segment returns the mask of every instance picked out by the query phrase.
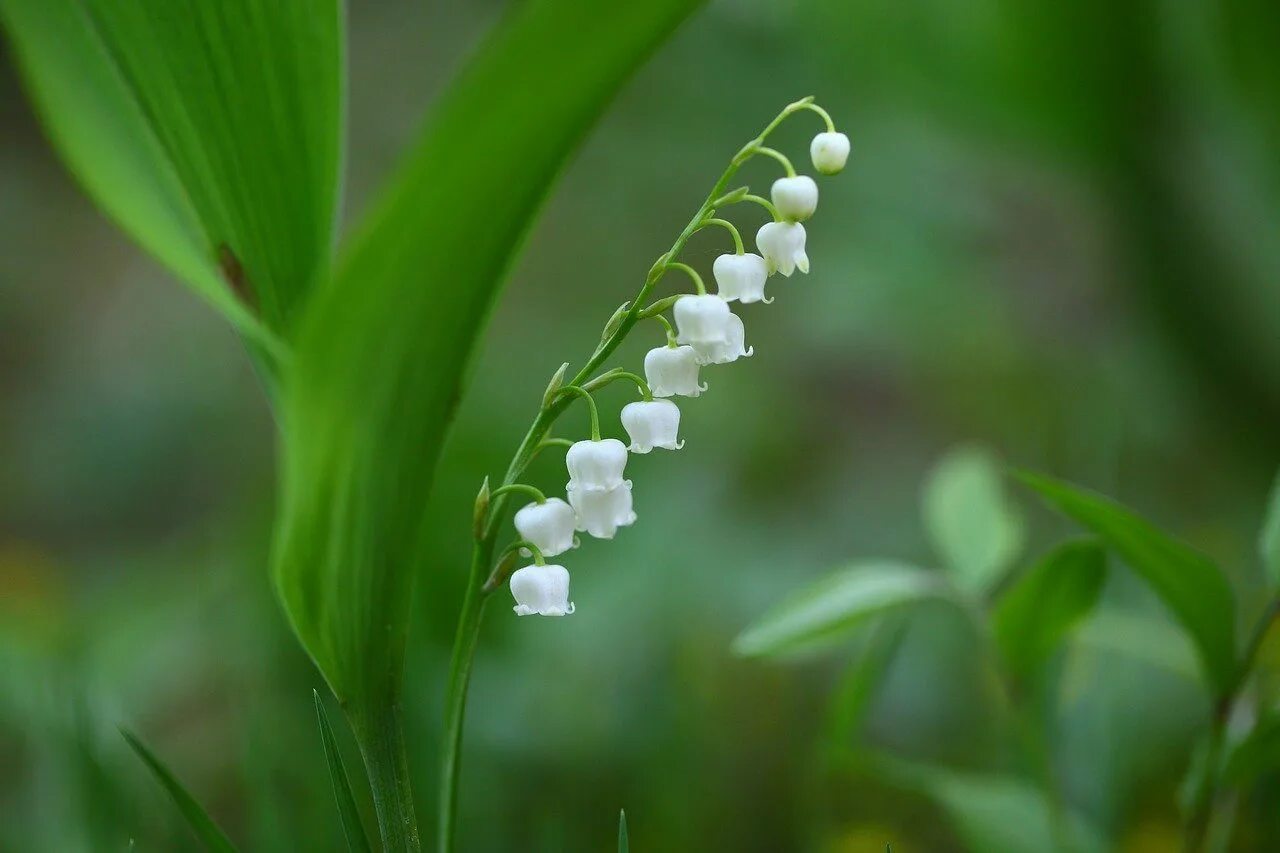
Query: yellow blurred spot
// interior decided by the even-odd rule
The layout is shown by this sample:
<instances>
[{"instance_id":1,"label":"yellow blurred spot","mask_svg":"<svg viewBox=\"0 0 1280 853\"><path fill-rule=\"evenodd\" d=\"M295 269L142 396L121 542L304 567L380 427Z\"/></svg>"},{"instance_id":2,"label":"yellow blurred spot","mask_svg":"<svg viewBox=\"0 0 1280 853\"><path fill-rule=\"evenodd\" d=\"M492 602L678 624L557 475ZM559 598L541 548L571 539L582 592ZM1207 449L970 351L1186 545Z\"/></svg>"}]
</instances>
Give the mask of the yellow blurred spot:
<instances>
[{"instance_id":1,"label":"yellow blurred spot","mask_svg":"<svg viewBox=\"0 0 1280 853\"><path fill-rule=\"evenodd\" d=\"M880 824L860 824L843 830L831 840L826 848L827 853L885 853L887 843L892 846L893 853L913 853L913 848L902 841L900 832Z\"/></svg>"}]
</instances>

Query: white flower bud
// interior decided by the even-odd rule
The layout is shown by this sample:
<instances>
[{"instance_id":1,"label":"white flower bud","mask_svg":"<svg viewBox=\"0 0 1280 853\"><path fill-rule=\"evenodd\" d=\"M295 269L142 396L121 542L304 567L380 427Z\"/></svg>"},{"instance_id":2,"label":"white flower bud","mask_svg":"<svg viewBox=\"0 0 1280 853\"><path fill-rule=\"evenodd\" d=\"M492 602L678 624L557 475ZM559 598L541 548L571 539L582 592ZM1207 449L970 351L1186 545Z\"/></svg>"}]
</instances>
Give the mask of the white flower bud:
<instances>
[{"instance_id":1,"label":"white flower bud","mask_svg":"<svg viewBox=\"0 0 1280 853\"><path fill-rule=\"evenodd\" d=\"M695 347L701 365L733 363L740 357L750 357L754 352L754 348L745 348L745 328L742 320L738 315L732 314L728 326L728 336L725 343L699 346Z\"/></svg>"},{"instance_id":2,"label":"white flower bud","mask_svg":"<svg viewBox=\"0 0 1280 853\"><path fill-rule=\"evenodd\" d=\"M610 438L601 440L585 440L574 443L566 452L566 464L570 478L570 488L576 487L583 490L605 490L613 488L623 482L623 473L627 460L626 446L619 440Z\"/></svg>"},{"instance_id":3,"label":"white flower bud","mask_svg":"<svg viewBox=\"0 0 1280 853\"><path fill-rule=\"evenodd\" d=\"M758 231L756 241L770 273L779 272L788 278L797 267L803 273L809 273L809 262L805 250L806 233L802 224L795 222L770 222L762 226Z\"/></svg>"},{"instance_id":4,"label":"white flower bud","mask_svg":"<svg viewBox=\"0 0 1280 853\"><path fill-rule=\"evenodd\" d=\"M810 150L812 162L817 171L826 175L831 175L841 172L845 166L850 150L850 141L845 133L833 132L824 132L815 136L811 143Z\"/></svg>"},{"instance_id":5,"label":"white flower bud","mask_svg":"<svg viewBox=\"0 0 1280 853\"><path fill-rule=\"evenodd\" d=\"M707 294L682 296L675 302L674 312L677 328L677 342L684 344L694 344L724 342L726 334L726 326L730 312L728 305L720 296Z\"/></svg>"},{"instance_id":6,"label":"white flower bud","mask_svg":"<svg viewBox=\"0 0 1280 853\"><path fill-rule=\"evenodd\" d=\"M612 539L619 527L628 526L636 520L632 502L631 481L625 481L610 490L582 490L571 483L567 491L568 500L577 513L577 528L599 539Z\"/></svg>"},{"instance_id":7,"label":"white flower bud","mask_svg":"<svg viewBox=\"0 0 1280 853\"><path fill-rule=\"evenodd\" d=\"M647 453L655 447L672 450L680 449L684 443L677 438L681 411L672 401L660 400L631 402L622 408L620 416L621 421L632 441L629 450L634 453Z\"/></svg>"},{"instance_id":8,"label":"white flower bud","mask_svg":"<svg viewBox=\"0 0 1280 853\"><path fill-rule=\"evenodd\" d=\"M792 221L803 221L809 219L815 211L818 201L818 188L816 183L810 176L801 175L776 179L771 188L771 197L774 205L783 217Z\"/></svg>"},{"instance_id":9,"label":"white flower bud","mask_svg":"<svg viewBox=\"0 0 1280 853\"><path fill-rule=\"evenodd\" d=\"M706 383L699 384L698 378L699 364L696 351L691 346L685 345L676 347L660 347L652 349L647 353L644 361L646 381L655 397L669 397L675 395L696 397L706 390Z\"/></svg>"},{"instance_id":10,"label":"white flower bud","mask_svg":"<svg viewBox=\"0 0 1280 853\"><path fill-rule=\"evenodd\" d=\"M761 301L765 301L764 290L768 276L768 268L763 258L753 253L745 253L741 255L723 254L717 257L713 264L713 274L717 284L719 297L726 301L740 300L743 304Z\"/></svg>"},{"instance_id":11,"label":"white flower bud","mask_svg":"<svg viewBox=\"0 0 1280 853\"><path fill-rule=\"evenodd\" d=\"M576 525L576 515L572 507L562 499L552 497L547 499L545 503L530 503L516 512L513 519L515 527L521 537L536 546L545 557L555 556L573 548Z\"/></svg>"},{"instance_id":12,"label":"white flower bud","mask_svg":"<svg viewBox=\"0 0 1280 853\"><path fill-rule=\"evenodd\" d=\"M514 572L509 581L511 591L516 602L514 612L520 616L534 615L551 616L563 616L572 614L576 607L568 600L569 590L569 573L562 565L527 565Z\"/></svg>"}]
</instances>

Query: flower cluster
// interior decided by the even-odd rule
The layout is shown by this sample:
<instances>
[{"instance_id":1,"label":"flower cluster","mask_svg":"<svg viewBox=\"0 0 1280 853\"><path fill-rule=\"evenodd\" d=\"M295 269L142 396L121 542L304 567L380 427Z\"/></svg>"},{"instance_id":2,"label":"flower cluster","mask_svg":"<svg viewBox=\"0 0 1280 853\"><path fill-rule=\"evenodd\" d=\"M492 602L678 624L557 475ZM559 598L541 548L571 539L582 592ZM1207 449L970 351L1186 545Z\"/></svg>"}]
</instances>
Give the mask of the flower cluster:
<instances>
[{"instance_id":1,"label":"flower cluster","mask_svg":"<svg viewBox=\"0 0 1280 853\"><path fill-rule=\"evenodd\" d=\"M605 540L635 522L631 481L624 476L629 454L646 454L657 448L674 451L684 447L678 436L681 412L673 397L697 397L708 389L699 377L702 367L732 363L754 353L746 344L744 322L731 304L772 303L764 294L770 276L809 272L805 225L818 207L818 186L812 177L797 174L786 156L762 145L766 135L790 114L806 108L821 114L829 130L814 137L810 149L813 166L819 174L835 174L843 169L850 149L848 137L836 131L827 113L807 99L791 105L759 136L740 151L680 242L656 264L639 298L669 269L687 273L697 292L665 299L641 310L640 299L623 307L606 328L601 345L581 375L585 377L637 321L653 318L666 328L666 342L645 354L642 377L615 368L587 382L560 385L563 369L549 387L542 414L552 420L568 395L584 397L591 411L591 438L574 442L543 439L531 452L551 443L567 443L565 499L547 497L531 486L512 483L482 494L486 514L489 499L503 492L524 491L536 499L515 512L513 523L520 537L506 552L531 554L534 562L510 573L509 585L518 615L562 616L574 613L566 567L545 562L576 547L578 532ZM731 233L737 251L718 256L711 267L717 293L709 294L698 271L674 259L689 234L715 224ZM624 406L619 417L630 443L600 436L598 415L591 391L619 378L634 382L643 398ZM758 153L781 162L787 174L773 183L768 201L743 189L718 195L739 165ZM748 200L766 208L773 218L756 233L757 253L747 252L734 224L714 216L717 207ZM503 575L501 562L487 589ZM674 317L674 328L664 315L669 309Z\"/></svg>"}]
</instances>

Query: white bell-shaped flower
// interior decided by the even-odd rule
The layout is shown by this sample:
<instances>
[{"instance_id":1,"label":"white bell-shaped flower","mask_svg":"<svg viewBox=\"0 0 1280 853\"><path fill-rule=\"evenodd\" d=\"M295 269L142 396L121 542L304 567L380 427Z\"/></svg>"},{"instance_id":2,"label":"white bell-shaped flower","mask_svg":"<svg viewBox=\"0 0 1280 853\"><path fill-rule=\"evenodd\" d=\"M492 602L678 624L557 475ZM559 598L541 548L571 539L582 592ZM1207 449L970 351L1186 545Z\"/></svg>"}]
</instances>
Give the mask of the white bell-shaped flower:
<instances>
[{"instance_id":1,"label":"white bell-shaped flower","mask_svg":"<svg viewBox=\"0 0 1280 853\"><path fill-rule=\"evenodd\" d=\"M655 397L669 397L675 395L696 397L706 390L706 383L699 384L698 378L699 365L697 353L692 346L684 345L676 347L665 346L652 349L647 353L644 361L646 381Z\"/></svg>"},{"instance_id":2,"label":"white bell-shaped flower","mask_svg":"<svg viewBox=\"0 0 1280 853\"><path fill-rule=\"evenodd\" d=\"M619 440L610 438L601 440L585 440L576 442L570 446L566 454L566 464L570 478L570 487L576 487L582 490L606 490L614 488L623 482L623 473L627 460L626 446Z\"/></svg>"},{"instance_id":3,"label":"white bell-shaped flower","mask_svg":"<svg viewBox=\"0 0 1280 853\"><path fill-rule=\"evenodd\" d=\"M742 319L737 315L732 313L728 327L728 338L724 343L695 347L700 363L704 365L732 363L741 357L751 357L754 353L754 349L745 347L745 329Z\"/></svg>"},{"instance_id":4,"label":"white bell-shaped flower","mask_svg":"<svg viewBox=\"0 0 1280 853\"><path fill-rule=\"evenodd\" d=\"M676 450L683 447L683 441L678 440L680 409L670 400L633 401L622 408L620 416L623 425L631 439L630 453L648 453L654 448Z\"/></svg>"},{"instance_id":5,"label":"white bell-shaped flower","mask_svg":"<svg viewBox=\"0 0 1280 853\"><path fill-rule=\"evenodd\" d=\"M619 527L628 526L636 520L632 502L631 481L624 481L616 487L606 490L582 490L571 483L567 491L568 500L577 513L577 528L599 539L612 539Z\"/></svg>"},{"instance_id":6,"label":"white bell-shaped flower","mask_svg":"<svg viewBox=\"0 0 1280 853\"><path fill-rule=\"evenodd\" d=\"M576 516L575 511L566 501L552 497L541 503L530 503L516 512L513 519L515 527L522 539L529 541L546 557L556 556L573 548L575 544Z\"/></svg>"},{"instance_id":7,"label":"white bell-shaped flower","mask_svg":"<svg viewBox=\"0 0 1280 853\"><path fill-rule=\"evenodd\" d=\"M727 302L716 294L685 295L675 302L674 312L677 328L677 341L682 344L697 344L723 342L726 337L726 326L730 312Z\"/></svg>"},{"instance_id":8,"label":"white bell-shaped flower","mask_svg":"<svg viewBox=\"0 0 1280 853\"><path fill-rule=\"evenodd\" d=\"M809 261L805 251L806 234L804 226L797 222L770 222L762 226L757 233L757 245L771 274L776 271L788 277L798 268L803 273L809 273Z\"/></svg>"},{"instance_id":9,"label":"white bell-shaped flower","mask_svg":"<svg viewBox=\"0 0 1280 853\"><path fill-rule=\"evenodd\" d=\"M815 169L822 174L831 175L838 173L844 169L850 150L850 140L844 133L834 132L819 133L813 138L810 148L811 159Z\"/></svg>"},{"instance_id":10,"label":"white bell-shaped flower","mask_svg":"<svg viewBox=\"0 0 1280 853\"><path fill-rule=\"evenodd\" d=\"M774 205L783 217L791 221L803 221L809 219L815 211L818 201L818 188L816 183L810 176L800 175L776 179L771 188L771 197Z\"/></svg>"},{"instance_id":11,"label":"white bell-shaped flower","mask_svg":"<svg viewBox=\"0 0 1280 853\"><path fill-rule=\"evenodd\" d=\"M541 565L534 564L518 569L512 574L509 583L516 605L513 609L518 616L536 615L549 616L564 616L572 614L576 607L569 600L569 573L565 567L553 564Z\"/></svg>"},{"instance_id":12,"label":"white bell-shaped flower","mask_svg":"<svg viewBox=\"0 0 1280 853\"><path fill-rule=\"evenodd\" d=\"M713 264L713 275L717 284L719 297L726 301L740 300L743 304L763 301L768 302L764 295L764 290L768 276L768 268L763 258L753 253L745 253L740 255L730 254L723 254L717 257Z\"/></svg>"}]
</instances>

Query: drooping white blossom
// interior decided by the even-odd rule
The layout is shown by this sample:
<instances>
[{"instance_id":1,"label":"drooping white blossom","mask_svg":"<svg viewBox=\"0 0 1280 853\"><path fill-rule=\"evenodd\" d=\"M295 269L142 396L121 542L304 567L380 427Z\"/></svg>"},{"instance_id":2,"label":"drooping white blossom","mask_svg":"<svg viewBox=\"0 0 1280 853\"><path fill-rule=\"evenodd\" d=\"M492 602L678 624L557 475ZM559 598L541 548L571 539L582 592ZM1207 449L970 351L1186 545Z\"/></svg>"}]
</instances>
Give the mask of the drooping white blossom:
<instances>
[{"instance_id":1,"label":"drooping white blossom","mask_svg":"<svg viewBox=\"0 0 1280 853\"><path fill-rule=\"evenodd\" d=\"M612 539L619 527L628 526L636 520L632 502L631 481L624 481L616 487L606 490L584 490L576 487L571 483L567 491L567 497L577 514L577 528L596 538Z\"/></svg>"},{"instance_id":2,"label":"drooping white blossom","mask_svg":"<svg viewBox=\"0 0 1280 853\"><path fill-rule=\"evenodd\" d=\"M631 439L630 453L648 453L654 448L676 450L683 447L683 441L678 440L680 410L672 401L663 399L631 402L622 408L620 416L623 425Z\"/></svg>"},{"instance_id":3,"label":"drooping white blossom","mask_svg":"<svg viewBox=\"0 0 1280 853\"><path fill-rule=\"evenodd\" d=\"M652 349L647 353L644 361L646 381L655 397L668 397L676 395L691 397L696 397L706 390L706 383L699 384L699 364L696 351L688 345L673 347L665 346Z\"/></svg>"},{"instance_id":4,"label":"drooping white blossom","mask_svg":"<svg viewBox=\"0 0 1280 853\"><path fill-rule=\"evenodd\" d=\"M749 357L753 355L754 349L745 347L745 329L742 319L736 314L732 314L728 326L728 337L724 343L695 347L700 363L704 365L732 363L741 357Z\"/></svg>"},{"instance_id":5,"label":"drooping white blossom","mask_svg":"<svg viewBox=\"0 0 1280 853\"><path fill-rule=\"evenodd\" d=\"M717 257L713 263L713 275L717 284L719 297L726 301L740 300L743 304L765 301L764 290L769 273L768 268L763 258L753 253L745 253L740 255L730 254L723 254Z\"/></svg>"},{"instance_id":6,"label":"drooping white blossom","mask_svg":"<svg viewBox=\"0 0 1280 853\"><path fill-rule=\"evenodd\" d=\"M788 278L797 267L803 273L809 273L809 262L805 249L806 232L803 225L797 222L770 222L762 226L757 233L757 245L765 261L770 273L779 272Z\"/></svg>"},{"instance_id":7,"label":"drooping white blossom","mask_svg":"<svg viewBox=\"0 0 1280 853\"><path fill-rule=\"evenodd\" d=\"M677 329L677 341L682 344L697 344L721 342L725 340L728 320L730 310L725 300L715 294L684 295L675 302L674 313Z\"/></svg>"},{"instance_id":8,"label":"drooping white blossom","mask_svg":"<svg viewBox=\"0 0 1280 853\"><path fill-rule=\"evenodd\" d=\"M774 206L785 219L798 222L809 219L815 211L818 201L818 188L816 183L811 177L804 175L780 178L775 181L771 188L771 196Z\"/></svg>"},{"instance_id":9,"label":"drooping white blossom","mask_svg":"<svg viewBox=\"0 0 1280 853\"><path fill-rule=\"evenodd\" d=\"M573 548L575 544L576 516L575 511L566 501L552 497L541 503L529 503L514 514L514 525L520 536L538 548L545 557L556 556Z\"/></svg>"},{"instance_id":10,"label":"drooping white blossom","mask_svg":"<svg viewBox=\"0 0 1280 853\"><path fill-rule=\"evenodd\" d=\"M850 142L846 134L832 131L818 134L813 138L810 148L811 158L816 171L826 175L836 174L844 169L850 150Z\"/></svg>"},{"instance_id":11,"label":"drooping white blossom","mask_svg":"<svg viewBox=\"0 0 1280 853\"><path fill-rule=\"evenodd\" d=\"M570 478L570 486L585 490L609 490L623 482L623 473L627 460L626 446L618 439L609 438L600 440L582 440L571 445L566 454L566 464Z\"/></svg>"},{"instance_id":12,"label":"drooping white blossom","mask_svg":"<svg viewBox=\"0 0 1280 853\"><path fill-rule=\"evenodd\" d=\"M513 609L517 615L567 616L573 613L576 607L569 600L569 573L565 567L553 564L541 565L527 565L515 571L511 576L509 583L516 605Z\"/></svg>"}]
</instances>

